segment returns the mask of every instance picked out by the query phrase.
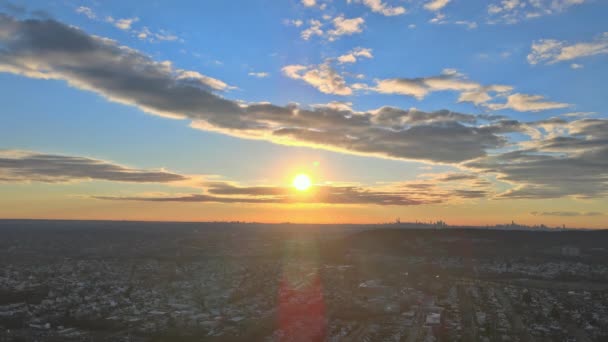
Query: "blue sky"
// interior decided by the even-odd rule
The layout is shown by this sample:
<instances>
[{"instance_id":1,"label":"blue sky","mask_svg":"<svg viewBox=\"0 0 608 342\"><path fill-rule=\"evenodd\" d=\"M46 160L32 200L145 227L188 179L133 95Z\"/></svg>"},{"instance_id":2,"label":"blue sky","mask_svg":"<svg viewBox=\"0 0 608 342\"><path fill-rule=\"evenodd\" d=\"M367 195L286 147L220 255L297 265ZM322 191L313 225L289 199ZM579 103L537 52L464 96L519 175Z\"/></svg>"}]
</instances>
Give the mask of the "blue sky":
<instances>
[{"instance_id":1,"label":"blue sky","mask_svg":"<svg viewBox=\"0 0 608 342\"><path fill-rule=\"evenodd\" d=\"M416 199L416 206L451 205L444 215L449 218L453 209L479 201L532 201L546 217L508 211L497 219L519 215L531 223L557 218L570 220L593 219L592 226L601 224L608 187L605 176L592 169L579 172L583 183L566 177L570 168L606 151L601 130L606 124L606 86L608 45L607 2L597 0L401 1L393 0L245 1L155 1L144 5L123 1L56 1L0 2L7 34L0 34L0 46L6 50L0 62L0 86L3 102L0 130L0 146L14 163L14 151L89 158L141 170L166 170L175 174L221 180L243 188L265 185L283 187L296 172L308 172L317 184L348 184L361 190L410 197L384 212L370 214L368 222L382 215L392 216ZM281 111L291 108L312 111L310 121L295 127L280 121L260 130L270 119L255 118L255 128L234 130L210 108L194 108L194 115L179 111L180 104L161 104L181 121L160 116L141 96L133 99L124 83L98 87L89 74L73 72L83 58L60 50L64 59L74 58L73 66L40 53L46 40L25 39L33 22L52 21L59 35L65 30L83 34L104 49L125 48L111 54L128 54L127 47L161 73L165 64L170 70L171 82L200 82L205 86L201 91L250 109L254 103L266 103ZM94 211L98 187L85 190L87 181L117 182L106 177L67 174L51 181L42 171L6 167L6 188L21 193L51 185L63 189L62 196L87 195ZM165 199L191 192L208 194L206 182L179 186L149 182L141 189L121 180L107 188L124 188L130 191L112 196L116 203L148 196L152 189ZM421 199L421 194L394 189L432 180L438 196L455 197L454 202ZM319 124L322 117L333 119L349 120L343 139L357 138L357 146L345 141L334 142L342 128ZM558 169L556 180L539 179L547 164L539 165L538 155L550 156ZM444 184L437 180L448 174L474 174L478 183ZM362 117L371 127L366 145L350 119ZM381 120L380 107L398 109L398 128ZM554 146L559 137L584 141L593 147ZM395 130L411 139L421 133L428 142L409 140L390 143ZM461 127L484 139L462 134L452 143L446 138ZM508 159L507 151L523 151L527 159ZM473 188L484 195L458 196L459 191ZM49 77L29 74L33 69L49 73ZM189 125L202 115L204 125ZM521 169L508 169L508 163L520 163ZM77 192L64 183L80 183ZM359 205L384 206L366 200ZM501 116L488 120L479 115ZM128 64L134 74L139 66ZM465 115L454 120L452 112ZM376 128L387 134L378 138ZM39 216L33 208L30 216Z\"/></svg>"}]
</instances>

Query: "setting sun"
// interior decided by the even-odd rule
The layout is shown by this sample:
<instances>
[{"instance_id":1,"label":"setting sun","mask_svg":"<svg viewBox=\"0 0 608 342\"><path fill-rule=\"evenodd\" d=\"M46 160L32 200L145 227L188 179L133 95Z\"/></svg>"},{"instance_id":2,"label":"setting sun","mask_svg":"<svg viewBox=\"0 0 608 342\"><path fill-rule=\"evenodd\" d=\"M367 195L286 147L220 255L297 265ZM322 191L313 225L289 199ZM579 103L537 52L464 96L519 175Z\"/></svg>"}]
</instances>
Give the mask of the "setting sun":
<instances>
[{"instance_id":1,"label":"setting sun","mask_svg":"<svg viewBox=\"0 0 608 342\"><path fill-rule=\"evenodd\" d=\"M312 184L311 180L309 176L305 174L298 174L293 180L292 185L299 191L306 191L310 188Z\"/></svg>"}]
</instances>

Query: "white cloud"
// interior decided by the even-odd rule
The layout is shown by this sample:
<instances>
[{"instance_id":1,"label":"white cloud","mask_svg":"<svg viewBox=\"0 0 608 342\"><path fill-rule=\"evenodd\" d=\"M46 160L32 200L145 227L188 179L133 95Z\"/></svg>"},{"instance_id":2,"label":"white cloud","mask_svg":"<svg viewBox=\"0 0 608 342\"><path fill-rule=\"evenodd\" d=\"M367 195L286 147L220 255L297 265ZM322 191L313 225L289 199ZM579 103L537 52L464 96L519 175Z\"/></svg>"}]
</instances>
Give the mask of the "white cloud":
<instances>
[{"instance_id":1,"label":"white cloud","mask_svg":"<svg viewBox=\"0 0 608 342\"><path fill-rule=\"evenodd\" d=\"M503 104L487 104L488 109L497 110L510 109L521 112L534 112L552 109L557 109L570 107L570 104L564 103L545 101L543 96L537 95L532 95L516 93L508 96L507 98L507 102Z\"/></svg>"},{"instance_id":2,"label":"white cloud","mask_svg":"<svg viewBox=\"0 0 608 342\"><path fill-rule=\"evenodd\" d=\"M287 77L298 80L302 80L311 85L320 91L327 94L342 95L352 95L352 89L348 87L344 78L333 69L328 63L315 66L291 65L283 67L282 71Z\"/></svg>"},{"instance_id":3,"label":"white cloud","mask_svg":"<svg viewBox=\"0 0 608 342\"><path fill-rule=\"evenodd\" d=\"M178 37L176 35L172 34L169 33L163 30L160 30L160 31L154 34L155 38L160 41L173 41L178 40Z\"/></svg>"},{"instance_id":4,"label":"white cloud","mask_svg":"<svg viewBox=\"0 0 608 342\"><path fill-rule=\"evenodd\" d=\"M248 75L254 77L261 78L265 78L270 76L270 74L266 72L249 72Z\"/></svg>"},{"instance_id":5,"label":"white cloud","mask_svg":"<svg viewBox=\"0 0 608 342\"><path fill-rule=\"evenodd\" d=\"M320 28L324 25L318 20L313 19L309 21L309 27L301 32L301 36L303 40L308 40L313 36L322 36L325 32Z\"/></svg>"},{"instance_id":6,"label":"white cloud","mask_svg":"<svg viewBox=\"0 0 608 342\"><path fill-rule=\"evenodd\" d=\"M449 0L431 0L425 4L424 7L426 9L430 11L437 11L442 9L451 1Z\"/></svg>"},{"instance_id":7,"label":"white cloud","mask_svg":"<svg viewBox=\"0 0 608 342\"><path fill-rule=\"evenodd\" d=\"M303 0L301 1L304 6L309 7L314 7L316 4L316 0Z\"/></svg>"},{"instance_id":8,"label":"white cloud","mask_svg":"<svg viewBox=\"0 0 608 342\"><path fill-rule=\"evenodd\" d=\"M455 21L454 24L459 25L463 25L467 27L469 29L475 29L479 26L478 25L476 22L461 20L457 21Z\"/></svg>"},{"instance_id":9,"label":"white cloud","mask_svg":"<svg viewBox=\"0 0 608 342\"><path fill-rule=\"evenodd\" d=\"M370 59L373 58L372 51L372 50L368 48L364 48L358 47L345 54L340 56L337 59L340 64L349 63L354 63L357 61L357 57L362 57Z\"/></svg>"},{"instance_id":10,"label":"white cloud","mask_svg":"<svg viewBox=\"0 0 608 342\"><path fill-rule=\"evenodd\" d=\"M85 6L81 6L76 9L76 11L77 13L82 14L89 18L90 19L96 19L97 17L96 15L91 8Z\"/></svg>"},{"instance_id":11,"label":"white cloud","mask_svg":"<svg viewBox=\"0 0 608 342\"><path fill-rule=\"evenodd\" d=\"M400 6L393 7L388 5L380 0L354 0L357 2L362 3L373 11L373 12L381 14L385 16L394 16L401 15L407 12L404 7ZM352 2L351 0L348 0L348 4Z\"/></svg>"},{"instance_id":12,"label":"white cloud","mask_svg":"<svg viewBox=\"0 0 608 342\"><path fill-rule=\"evenodd\" d=\"M287 25L291 25L297 27L299 27L303 25L304 23L303 21L299 19L294 19L296 20L285 20L285 24Z\"/></svg>"},{"instance_id":13,"label":"white cloud","mask_svg":"<svg viewBox=\"0 0 608 342\"><path fill-rule=\"evenodd\" d=\"M490 17L489 23L503 22L513 24L525 19L537 18L543 16L562 12L575 5L580 5L590 0L501 0L488 4L487 11Z\"/></svg>"},{"instance_id":14,"label":"white cloud","mask_svg":"<svg viewBox=\"0 0 608 342\"><path fill-rule=\"evenodd\" d=\"M580 69L584 67L582 64L573 63L569 66L573 69Z\"/></svg>"},{"instance_id":15,"label":"white cloud","mask_svg":"<svg viewBox=\"0 0 608 342\"><path fill-rule=\"evenodd\" d=\"M344 35L352 35L357 33L361 33L363 30L362 26L364 25L365 21L363 18L359 17L356 18L346 19L342 14L331 21L335 27L327 32L328 38L331 41L333 41Z\"/></svg>"},{"instance_id":16,"label":"white cloud","mask_svg":"<svg viewBox=\"0 0 608 342\"><path fill-rule=\"evenodd\" d=\"M445 14L439 13L437 13L434 18L430 19L429 22L435 24L440 24L445 23L445 18L446 18Z\"/></svg>"},{"instance_id":17,"label":"white cloud","mask_svg":"<svg viewBox=\"0 0 608 342\"><path fill-rule=\"evenodd\" d=\"M484 86L476 82L469 80L463 75L452 69L445 69L440 75L427 77L415 78L399 78L376 80L376 86L367 88L367 90L371 90L387 94L399 94L416 97L418 99L422 99L432 92L441 91L453 91L460 92L459 102L472 102L476 104L484 103L492 99L491 93L505 94L511 91L513 87L502 85L496 85Z\"/></svg>"},{"instance_id":18,"label":"white cloud","mask_svg":"<svg viewBox=\"0 0 608 342\"><path fill-rule=\"evenodd\" d=\"M139 18L136 17L132 18L114 19L113 17L109 16L106 19L107 22L111 23L116 27L122 30L123 30L127 31L131 29L132 24L139 21Z\"/></svg>"},{"instance_id":19,"label":"white cloud","mask_svg":"<svg viewBox=\"0 0 608 342\"><path fill-rule=\"evenodd\" d=\"M542 63L551 64L564 61L568 61L580 58L603 54L608 54L608 32L605 32L594 40L590 42L577 43L569 45L565 42L552 39L541 40L533 42L531 48L531 52L527 57L528 62L531 64L537 64Z\"/></svg>"},{"instance_id":20,"label":"white cloud","mask_svg":"<svg viewBox=\"0 0 608 342\"><path fill-rule=\"evenodd\" d=\"M152 32L150 31L148 27L144 27L138 32L137 33L137 38L139 38L141 40L145 40L152 36Z\"/></svg>"}]
</instances>

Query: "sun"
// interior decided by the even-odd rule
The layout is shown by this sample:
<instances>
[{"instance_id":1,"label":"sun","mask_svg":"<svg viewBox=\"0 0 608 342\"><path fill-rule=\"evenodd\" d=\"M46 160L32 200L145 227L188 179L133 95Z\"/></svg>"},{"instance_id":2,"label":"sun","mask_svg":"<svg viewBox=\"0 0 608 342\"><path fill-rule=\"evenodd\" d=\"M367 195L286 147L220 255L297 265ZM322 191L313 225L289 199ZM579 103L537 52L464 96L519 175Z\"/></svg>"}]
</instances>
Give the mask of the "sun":
<instances>
[{"instance_id":1,"label":"sun","mask_svg":"<svg viewBox=\"0 0 608 342\"><path fill-rule=\"evenodd\" d=\"M311 180L309 176L305 174L299 174L294 177L294 178L292 182L293 186L299 191L306 191L310 188L312 184Z\"/></svg>"}]
</instances>

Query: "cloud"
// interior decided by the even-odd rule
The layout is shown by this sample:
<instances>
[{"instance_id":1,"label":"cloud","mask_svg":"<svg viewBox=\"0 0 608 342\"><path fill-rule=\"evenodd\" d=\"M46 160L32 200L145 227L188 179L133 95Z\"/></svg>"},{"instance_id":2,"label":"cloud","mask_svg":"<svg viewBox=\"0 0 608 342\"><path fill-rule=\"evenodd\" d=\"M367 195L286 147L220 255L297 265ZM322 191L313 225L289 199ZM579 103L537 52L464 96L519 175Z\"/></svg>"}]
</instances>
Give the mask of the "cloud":
<instances>
[{"instance_id":1,"label":"cloud","mask_svg":"<svg viewBox=\"0 0 608 342\"><path fill-rule=\"evenodd\" d=\"M376 86L366 89L386 94L398 94L412 96L420 100L427 96L429 93L439 91L455 91L460 92L459 102L472 102L476 104L482 104L492 99L491 93L503 94L511 91L513 87L502 85L498 85L482 86L481 84L469 80L463 75L452 69L445 69L440 75L434 76L415 78L394 78L390 79L376 80Z\"/></svg>"},{"instance_id":2,"label":"cloud","mask_svg":"<svg viewBox=\"0 0 608 342\"><path fill-rule=\"evenodd\" d=\"M479 176L475 174L463 173L449 173L447 174L441 175L441 176L437 178L437 180L445 182L457 181L468 180L475 180L479 178Z\"/></svg>"},{"instance_id":3,"label":"cloud","mask_svg":"<svg viewBox=\"0 0 608 342\"><path fill-rule=\"evenodd\" d=\"M545 101L543 96L537 95L530 95L517 93L507 96L507 102L503 104L489 104L486 106L492 110L497 110L510 109L521 112L527 112L529 111L534 112L552 109L557 109L570 107L570 104L564 103Z\"/></svg>"},{"instance_id":4,"label":"cloud","mask_svg":"<svg viewBox=\"0 0 608 342\"><path fill-rule=\"evenodd\" d=\"M308 21L309 26L301 32L300 36L305 40L309 40L314 36L322 37L331 42L336 40L343 36L351 35L363 32L364 19L359 17L347 19L344 15L340 15L332 19L330 15L324 15L323 19L327 21L324 23L316 19L312 19ZM327 24L331 25L331 28L327 29L322 28Z\"/></svg>"},{"instance_id":5,"label":"cloud","mask_svg":"<svg viewBox=\"0 0 608 342\"><path fill-rule=\"evenodd\" d=\"M550 39L541 40L533 42L531 48L531 52L527 57L528 62L533 65L541 63L550 64L603 54L608 54L608 32L605 32L594 40L590 42L579 43L568 45L567 42ZM572 64L573 68L577 68L580 64Z\"/></svg>"},{"instance_id":6,"label":"cloud","mask_svg":"<svg viewBox=\"0 0 608 342\"><path fill-rule=\"evenodd\" d=\"M489 23L502 22L512 24L516 23L522 20L536 18L547 15L560 13L575 5L581 5L589 0L498 0L488 4L487 11L490 17Z\"/></svg>"},{"instance_id":7,"label":"cloud","mask_svg":"<svg viewBox=\"0 0 608 342\"><path fill-rule=\"evenodd\" d=\"M0 182L40 182L55 183L88 180L101 180L121 182L152 183L164 183L188 180L185 176L165 171L157 171L136 169L92 158L48 154L24 151L0 150Z\"/></svg>"},{"instance_id":8,"label":"cloud","mask_svg":"<svg viewBox=\"0 0 608 342\"><path fill-rule=\"evenodd\" d=\"M266 72L249 72L248 75L253 77L260 78L266 78L270 76L270 74Z\"/></svg>"},{"instance_id":9,"label":"cloud","mask_svg":"<svg viewBox=\"0 0 608 342\"><path fill-rule=\"evenodd\" d=\"M588 212L566 211L562 211L542 212L535 211L530 213L531 215L538 216L551 216L572 217L579 217L584 216L588 217L597 216L603 216L604 214L600 212Z\"/></svg>"},{"instance_id":10,"label":"cloud","mask_svg":"<svg viewBox=\"0 0 608 342\"><path fill-rule=\"evenodd\" d=\"M342 64L347 63L354 63L357 61L357 57L366 58L370 59L373 58L372 51L372 50L368 48L364 48L358 47L352 50L346 54L337 57L338 63Z\"/></svg>"},{"instance_id":11,"label":"cloud","mask_svg":"<svg viewBox=\"0 0 608 342\"><path fill-rule=\"evenodd\" d=\"M160 202L204 202L229 203L274 204L307 203L316 204L344 204L351 205L355 204L394 205L402 206L428 204L428 203L410 199L404 194L388 192L378 192L356 187L344 187L322 186L313 189L314 193L303 195L294 193L292 189L277 187L247 187L233 189L232 194L242 196L220 196L205 194L194 194L173 197L167 196L156 197L148 196L115 197L111 196L97 196L93 198L104 200L137 201Z\"/></svg>"},{"instance_id":12,"label":"cloud","mask_svg":"<svg viewBox=\"0 0 608 342\"><path fill-rule=\"evenodd\" d=\"M122 30L128 31L131 29L131 25L134 23L139 21L139 18L136 17L132 18L114 19L113 17L109 16L106 19L107 22L111 23L116 27Z\"/></svg>"},{"instance_id":13,"label":"cloud","mask_svg":"<svg viewBox=\"0 0 608 342\"><path fill-rule=\"evenodd\" d=\"M314 7L316 4L316 0L301 0L302 4L306 7Z\"/></svg>"},{"instance_id":14,"label":"cloud","mask_svg":"<svg viewBox=\"0 0 608 342\"><path fill-rule=\"evenodd\" d=\"M414 124L418 125L423 124L433 124L454 122L469 123L469 124L476 123L477 117L473 115L454 112L444 110L428 113L413 108L406 111L392 107L382 107L372 112L372 122L379 126L399 129L405 126Z\"/></svg>"},{"instance_id":15,"label":"cloud","mask_svg":"<svg viewBox=\"0 0 608 342\"><path fill-rule=\"evenodd\" d=\"M163 41L176 41L181 39L179 37L166 31L161 29L157 32L152 32L148 27L144 26L141 30L133 30L132 33L134 33L138 39L142 40L146 40L150 42Z\"/></svg>"},{"instance_id":16,"label":"cloud","mask_svg":"<svg viewBox=\"0 0 608 342\"><path fill-rule=\"evenodd\" d=\"M96 19L97 17L96 15L91 8L83 6L81 6L76 9L76 13L82 14L89 18L90 19Z\"/></svg>"},{"instance_id":17,"label":"cloud","mask_svg":"<svg viewBox=\"0 0 608 342\"><path fill-rule=\"evenodd\" d=\"M450 1L451 0L429 0L424 6L424 8L430 11L438 11L444 8Z\"/></svg>"},{"instance_id":18,"label":"cloud","mask_svg":"<svg viewBox=\"0 0 608 342\"><path fill-rule=\"evenodd\" d=\"M223 133L242 138L263 140L286 145L306 146L347 153L393 158L445 163L458 163L485 156L489 150L505 147L509 142L505 134L523 128L500 121L480 126L469 116L455 114L449 111L427 112L387 107L360 113L349 108L327 107L306 108L295 105L279 106L268 103L244 103L224 98L222 93L234 88L220 80L195 71L178 69L169 62L158 62L136 50L118 44L110 39L88 35L80 29L51 20L19 20L0 14L0 71L38 79L65 80L70 86L97 93L111 101L134 106L148 113L175 119L189 119L193 128ZM302 79L330 93L348 93L350 88L329 68L321 66L314 68L295 65L282 71L289 76ZM436 89L477 89L468 82L454 77L454 72L449 71L446 76L423 82L424 87ZM390 112L390 121L379 121L386 113Z\"/></svg>"},{"instance_id":19,"label":"cloud","mask_svg":"<svg viewBox=\"0 0 608 342\"><path fill-rule=\"evenodd\" d=\"M241 186L226 182L205 182L206 192L201 194L192 194L176 196L95 196L94 198L102 200L135 201L164 202L210 202L223 203L280 204L303 203L341 205L368 205L391 206L405 206L444 203L450 201L482 198L488 195L488 191L483 186L469 185L467 189L450 186L438 186L429 181L393 183L382 186L336 185L315 185L306 193L300 193L291 187L277 186Z\"/></svg>"},{"instance_id":20,"label":"cloud","mask_svg":"<svg viewBox=\"0 0 608 342\"><path fill-rule=\"evenodd\" d=\"M394 16L401 15L406 13L406 9L404 7L400 6L393 7L388 5L380 0L354 0L355 2L362 3L369 8L374 12L381 14L385 16ZM353 0L346 0L349 3L353 2Z\"/></svg>"},{"instance_id":21,"label":"cloud","mask_svg":"<svg viewBox=\"0 0 608 342\"><path fill-rule=\"evenodd\" d=\"M344 78L333 69L328 63L315 66L291 65L283 67L282 71L287 77L298 80L302 80L311 85L320 91L326 94L343 95L352 95L352 89L347 86Z\"/></svg>"},{"instance_id":22,"label":"cloud","mask_svg":"<svg viewBox=\"0 0 608 342\"><path fill-rule=\"evenodd\" d=\"M551 198L568 197L591 198L604 197L608 195L608 120L600 119L584 119L563 124L568 131L568 135L553 136L528 144L530 148L485 157L464 164L473 170L498 174L499 179L514 184L515 188L498 195L502 198Z\"/></svg>"},{"instance_id":23,"label":"cloud","mask_svg":"<svg viewBox=\"0 0 608 342\"><path fill-rule=\"evenodd\" d=\"M285 19L287 20L284 20L284 24L287 26L291 25L297 27L299 27L303 25L304 23L303 21L299 19L289 20Z\"/></svg>"},{"instance_id":24,"label":"cloud","mask_svg":"<svg viewBox=\"0 0 608 342\"><path fill-rule=\"evenodd\" d=\"M476 22L463 20L460 20L452 22L457 25L461 25L465 26L469 29L475 29L479 26L478 25Z\"/></svg>"},{"instance_id":25,"label":"cloud","mask_svg":"<svg viewBox=\"0 0 608 342\"><path fill-rule=\"evenodd\" d=\"M179 37L166 31L161 29L156 33L154 33L154 38L159 41L175 41L179 39Z\"/></svg>"},{"instance_id":26,"label":"cloud","mask_svg":"<svg viewBox=\"0 0 608 342\"><path fill-rule=\"evenodd\" d=\"M302 39L307 40L314 36L323 36L324 32L321 28L324 25L318 20L312 19L310 20L309 21L309 27L302 31L301 34Z\"/></svg>"},{"instance_id":27,"label":"cloud","mask_svg":"<svg viewBox=\"0 0 608 342\"><path fill-rule=\"evenodd\" d=\"M85 6L81 6L76 9L76 13L78 13L86 16L92 20L101 20L114 26L124 31L129 32L139 39L142 40L146 40L151 42L166 41L176 41L181 39L174 34L170 33L165 30L161 29L156 32L152 32L147 26L144 26L140 29L135 29L132 27L134 23L139 22L139 17L130 18L116 19L111 16L108 16L104 19L99 19L98 15L90 8Z\"/></svg>"},{"instance_id":28,"label":"cloud","mask_svg":"<svg viewBox=\"0 0 608 342\"><path fill-rule=\"evenodd\" d=\"M341 15L332 20L333 26L334 28L328 31L327 32L328 40L332 41L336 40L342 36L351 35L362 32L365 21L364 19L360 17L348 19Z\"/></svg>"}]
</instances>

